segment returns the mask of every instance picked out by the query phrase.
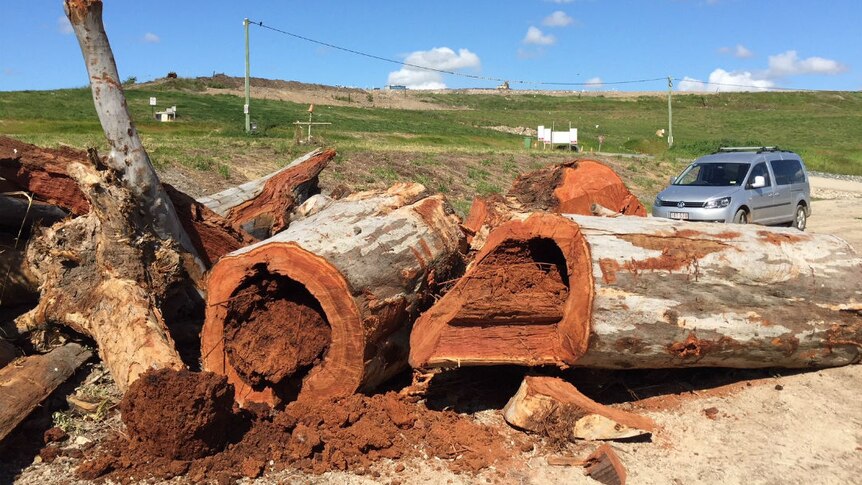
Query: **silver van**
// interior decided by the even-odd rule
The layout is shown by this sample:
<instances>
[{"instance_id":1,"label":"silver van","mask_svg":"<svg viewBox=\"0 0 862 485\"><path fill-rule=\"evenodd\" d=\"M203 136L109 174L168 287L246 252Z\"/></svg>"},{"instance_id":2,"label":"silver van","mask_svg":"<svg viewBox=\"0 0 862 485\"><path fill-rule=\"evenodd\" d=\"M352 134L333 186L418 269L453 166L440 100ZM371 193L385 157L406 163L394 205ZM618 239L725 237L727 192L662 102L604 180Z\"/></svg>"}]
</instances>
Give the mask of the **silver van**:
<instances>
[{"instance_id":1,"label":"silver van","mask_svg":"<svg viewBox=\"0 0 862 485\"><path fill-rule=\"evenodd\" d=\"M657 195L652 210L652 216L681 220L774 225L783 224L803 231L811 212L808 176L802 159L796 153L781 150L776 147L728 147L694 161L677 177L671 179L671 185Z\"/></svg>"}]
</instances>

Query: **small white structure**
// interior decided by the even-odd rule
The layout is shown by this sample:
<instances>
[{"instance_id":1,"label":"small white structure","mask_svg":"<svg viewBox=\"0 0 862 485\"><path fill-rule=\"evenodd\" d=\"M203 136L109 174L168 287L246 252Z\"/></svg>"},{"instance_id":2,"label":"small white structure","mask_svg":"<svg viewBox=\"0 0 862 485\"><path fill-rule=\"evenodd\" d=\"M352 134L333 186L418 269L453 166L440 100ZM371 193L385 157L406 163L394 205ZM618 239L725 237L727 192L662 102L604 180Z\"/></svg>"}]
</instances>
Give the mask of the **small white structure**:
<instances>
[{"instance_id":1,"label":"small white structure","mask_svg":"<svg viewBox=\"0 0 862 485\"><path fill-rule=\"evenodd\" d=\"M163 111L156 112L155 115L156 120L163 122L171 122L175 121L176 117L176 106L172 106Z\"/></svg>"},{"instance_id":2,"label":"small white structure","mask_svg":"<svg viewBox=\"0 0 862 485\"><path fill-rule=\"evenodd\" d=\"M542 143L544 148L550 145L552 147L556 145L567 145L572 151L578 151L578 129L570 127L568 131L553 131L553 128L547 128L540 124L537 131L537 140Z\"/></svg>"}]
</instances>

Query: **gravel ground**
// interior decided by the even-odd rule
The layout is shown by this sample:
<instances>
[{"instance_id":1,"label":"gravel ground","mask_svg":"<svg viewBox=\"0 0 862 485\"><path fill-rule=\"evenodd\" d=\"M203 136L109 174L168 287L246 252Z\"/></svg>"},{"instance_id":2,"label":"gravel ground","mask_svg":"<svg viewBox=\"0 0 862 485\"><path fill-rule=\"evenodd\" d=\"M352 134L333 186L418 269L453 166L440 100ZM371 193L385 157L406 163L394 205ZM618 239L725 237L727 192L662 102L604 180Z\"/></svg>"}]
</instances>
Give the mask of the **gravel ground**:
<instances>
[{"instance_id":1,"label":"gravel ground","mask_svg":"<svg viewBox=\"0 0 862 485\"><path fill-rule=\"evenodd\" d=\"M842 180L853 181L862 183L862 176L858 175L835 174L822 172L809 171L809 176L814 176L833 179Z\"/></svg>"}]
</instances>

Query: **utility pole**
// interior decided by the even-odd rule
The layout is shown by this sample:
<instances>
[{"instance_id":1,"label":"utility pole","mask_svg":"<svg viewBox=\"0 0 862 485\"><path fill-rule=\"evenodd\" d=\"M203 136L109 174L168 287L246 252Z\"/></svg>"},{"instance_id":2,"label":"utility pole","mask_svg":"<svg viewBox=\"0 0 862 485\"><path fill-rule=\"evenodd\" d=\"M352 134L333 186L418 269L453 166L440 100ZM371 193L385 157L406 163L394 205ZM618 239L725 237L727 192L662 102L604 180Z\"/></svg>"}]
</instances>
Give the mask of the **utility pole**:
<instances>
[{"instance_id":1,"label":"utility pole","mask_svg":"<svg viewBox=\"0 0 862 485\"><path fill-rule=\"evenodd\" d=\"M249 134L251 130L250 123L250 66L249 43L249 19L245 18L243 22L245 34L245 103L244 107L245 121L245 132Z\"/></svg>"},{"instance_id":2,"label":"utility pole","mask_svg":"<svg viewBox=\"0 0 862 485\"><path fill-rule=\"evenodd\" d=\"M668 124L669 122L668 131L668 137L667 139L669 147L672 147L673 143L672 117L672 86L673 88L672 77L668 76Z\"/></svg>"}]
</instances>

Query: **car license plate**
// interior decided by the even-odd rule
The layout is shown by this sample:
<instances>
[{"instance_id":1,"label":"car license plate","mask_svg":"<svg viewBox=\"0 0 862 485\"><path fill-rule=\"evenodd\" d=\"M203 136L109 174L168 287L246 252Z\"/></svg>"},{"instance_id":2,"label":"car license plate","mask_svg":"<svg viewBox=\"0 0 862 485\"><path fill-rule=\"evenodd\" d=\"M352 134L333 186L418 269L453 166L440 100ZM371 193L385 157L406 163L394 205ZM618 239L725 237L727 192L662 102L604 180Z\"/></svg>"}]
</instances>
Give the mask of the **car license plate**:
<instances>
[{"instance_id":1,"label":"car license plate","mask_svg":"<svg viewBox=\"0 0 862 485\"><path fill-rule=\"evenodd\" d=\"M669 213L671 219L676 219L685 220L689 219L689 214L685 212L670 212L670 215Z\"/></svg>"}]
</instances>

